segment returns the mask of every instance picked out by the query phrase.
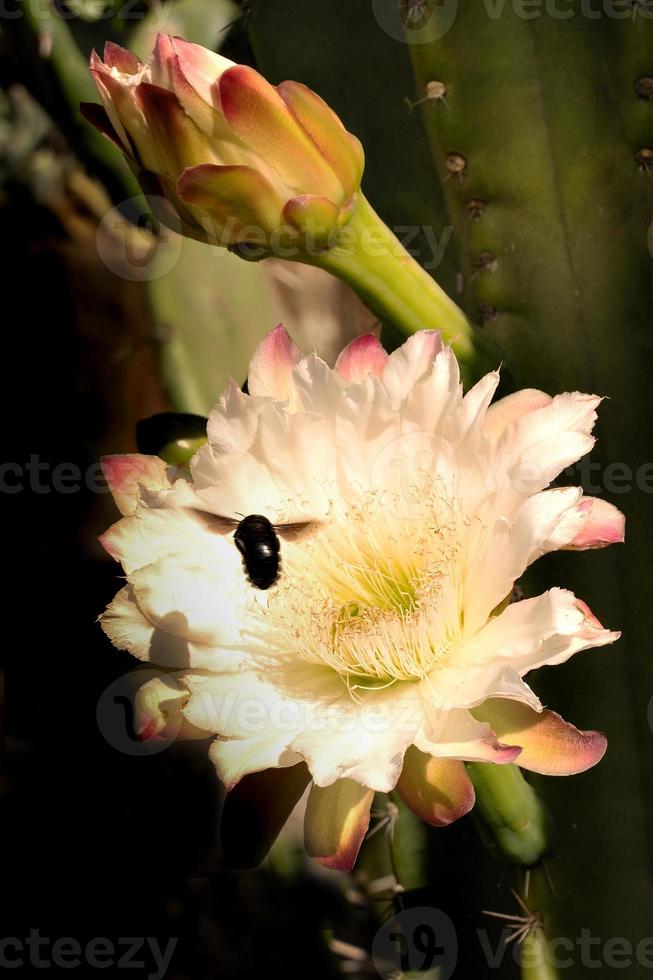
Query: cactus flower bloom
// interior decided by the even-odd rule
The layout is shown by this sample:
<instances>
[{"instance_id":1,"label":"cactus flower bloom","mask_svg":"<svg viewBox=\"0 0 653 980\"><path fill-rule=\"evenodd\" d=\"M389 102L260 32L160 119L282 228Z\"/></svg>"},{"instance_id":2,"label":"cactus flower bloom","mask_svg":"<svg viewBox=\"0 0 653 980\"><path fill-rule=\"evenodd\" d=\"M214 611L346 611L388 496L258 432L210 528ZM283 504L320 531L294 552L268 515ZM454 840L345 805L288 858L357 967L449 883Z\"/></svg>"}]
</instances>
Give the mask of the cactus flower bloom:
<instances>
[{"instance_id":1,"label":"cactus flower bloom","mask_svg":"<svg viewBox=\"0 0 653 980\"><path fill-rule=\"evenodd\" d=\"M133 53L107 42L103 61L94 51L89 64L104 106L84 106L87 118L118 145L147 190L155 190L168 204L160 216L164 221L175 213L174 226L193 238L225 245L254 244L260 247L277 239L293 243L312 228L319 243L347 219L360 185L364 159L361 145L320 97L302 84L289 80L273 87L255 69L234 63L206 48L160 33L149 62L141 63Z\"/></svg>"},{"instance_id":2,"label":"cactus flower bloom","mask_svg":"<svg viewBox=\"0 0 653 980\"><path fill-rule=\"evenodd\" d=\"M159 705L154 684L143 704L154 731L163 729L175 712L189 724L214 736L209 755L228 791L223 820L227 836L247 812L268 844L310 782L304 832L308 852L327 867L351 868L367 829L373 792L396 790L407 805L432 825L446 825L472 809L475 793L463 762L511 763L544 774L569 775L596 765L607 747L601 733L580 731L544 706L524 678L537 667L562 664L578 651L612 643L620 634L605 629L583 601L561 587L523 599L512 588L529 564L551 550L595 548L623 540L624 518L614 507L573 487L548 489L560 472L590 450L599 396L523 390L490 404L500 377L492 371L463 396L457 360L436 331L419 331L389 356L374 336L359 337L343 351L332 369L314 354L303 356L280 326L261 343L250 364L248 395L232 383L209 416L207 443L194 455L188 475L175 477L157 457L117 456L104 460L106 476L123 518L101 538L110 555L121 562L128 581L101 618L112 643L143 660L169 668ZM312 522L306 535L282 538L279 580L266 591L251 586L230 532L216 532L204 515L266 515L273 523Z\"/></svg>"}]
</instances>

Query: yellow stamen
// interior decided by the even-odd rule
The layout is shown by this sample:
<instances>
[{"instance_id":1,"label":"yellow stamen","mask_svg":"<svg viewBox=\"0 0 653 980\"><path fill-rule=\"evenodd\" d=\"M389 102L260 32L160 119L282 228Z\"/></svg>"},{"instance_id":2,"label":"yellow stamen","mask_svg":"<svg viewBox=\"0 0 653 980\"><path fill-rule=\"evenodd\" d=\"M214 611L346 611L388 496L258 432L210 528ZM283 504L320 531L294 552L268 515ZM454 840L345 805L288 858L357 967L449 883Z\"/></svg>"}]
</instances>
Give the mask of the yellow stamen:
<instances>
[{"instance_id":1,"label":"yellow stamen","mask_svg":"<svg viewBox=\"0 0 653 980\"><path fill-rule=\"evenodd\" d=\"M330 520L316 535L284 550L284 573L269 602L269 616L294 639L299 655L308 662L327 665L342 675L350 692L369 687L379 688L395 682L417 680L428 675L455 642L460 633L460 552L465 519L459 501L441 486L432 486L428 493L422 487L409 493L367 491L353 502L333 508Z\"/></svg>"}]
</instances>

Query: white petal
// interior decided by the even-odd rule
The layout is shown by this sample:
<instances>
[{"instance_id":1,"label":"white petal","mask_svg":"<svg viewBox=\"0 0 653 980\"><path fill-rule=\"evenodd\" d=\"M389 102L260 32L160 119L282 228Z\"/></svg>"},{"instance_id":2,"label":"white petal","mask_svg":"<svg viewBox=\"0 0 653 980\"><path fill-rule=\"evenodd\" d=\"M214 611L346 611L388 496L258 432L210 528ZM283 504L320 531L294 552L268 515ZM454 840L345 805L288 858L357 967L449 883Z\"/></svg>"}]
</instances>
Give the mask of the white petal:
<instances>
[{"instance_id":1,"label":"white petal","mask_svg":"<svg viewBox=\"0 0 653 980\"><path fill-rule=\"evenodd\" d=\"M575 653L588 648L603 646L614 642L620 634L604 629L585 605L570 592L555 588L537 597L510 604L502 613L493 619L471 639L458 647L453 658L458 666L486 663L494 660L506 662L522 675L539 666L563 663Z\"/></svg>"},{"instance_id":2,"label":"white petal","mask_svg":"<svg viewBox=\"0 0 653 980\"><path fill-rule=\"evenodd\" d=\"M488 410L484 423L486 431L492 440L496 441L510 424L530 412L550 404L552 400L551 396L536 389L523 389L506 396L494 403Z\"/></svg>"},{"instance_id":3,"label":"white petal","mask_svg":"<svg viewBox=\"0 0 653 980\"><path fill-rule=\"evenodd\" d=\"M188 641L185 637L154 626L140 610L130 586L126 586L115 597L100 618L101 627L117 649L126 650L139 659L167 667L206 669L229 671L238 670L246 659L242 651L222 649Z\"/></svg>"},{"instance_id":4,"label":"white petal","mask_svg":"<svg viewBox=\"0 0 653 980\"><path fill-rule=\"evenodd\" d=\"M141 495L141 487L152 490L166 489L171 486L170 469L160 457L137 454L107 456L103 457L101 463L103 472L117 506L123 515L130 515L135 512Z\"/></svg>"},{"instance_id":5,"label":"white petal","mask_svg":"<svg viewBox=\"0 0 653 980\"><path fill-rule=\"evenodd\" d=\"M435 358L442 348L442 342L440 332L431 330L420 330L411 336L397 349L390 354L389 359L382 376L383 383L392 401L398 406L418 382L424 379L432 372Z\"/></svg>"},{"instance_id":6,"label":"white petal","mask_svg":"<svg viewBox=\"0 0 653 980\"><path fill-rule=\"evenodd\" d=\"M436 757L440 757L505 764L515 760L519 754L520 747L500 744L488 723L477 722L468 710L453 710L445 712L434 712L424 725L415 741L417 748Z\"/></svg>"},{"instance_id":7,"label":"white petal","mask_svg":"<svg viewBox=\"0 0 653 980\"><path fill-rule=\"evenodd\" d=\"M143 613L154 626L194 642L214 646L231 646L243 642L243 629L246 625L245 591L242 572L232 564L232 576L222 574L207 558L201 565L201 554L193 565L186 558L170 555L133 573L129 579L135 599Z\"/></svg>"},{"instance_id":8,"label":"white petal","mask_svg":"<svg viewBox=\"0 0 653 980\"><path fill-rule=\"evenodd\" d=\"M306 760L316 785L324 788L344 777L380 792L390 792L394 787L401 772L404 753L415 737L423 718L415 685L401 685L393 690L364 692L360 702L354 702L346 692L322 708L317 708L308 726L293 740L292 747Z\"/></svg>"},{"instance_id":9,"label":"white petal","mask_svg":"<svg viewBox=\"0 0 653 980\"><path fill-rule=\"evenodd\" d=\"M209 758L216 768L218 776L229 791L246 775L272 768L292 766L301 761L299 756L287 750L288 737L272 731L255 738L217 740L212 743L209 752Z\"/></svg>"},{"instance_id":10,"label":"white petal","mask_svg":"<svg viewBox=\"0 0 653 980\"><path fill-rule=\"evenodd\" d=\"M577 393L557 395L546 406L526 413L508 426L496 443L495 467L499 483L507 482L508 486L499 485L498 490L510 489L516 498L530 495L548 486L562 470L590 451L595 441L591 434L596 418L596 410L601 400L599 396Z\"/></svg>"},{"instance_id":11,"label":"white petal","mask_svg":"<svg viewBox=\"0 0 653 980\"><path fill-rule=\"evenodd\" d=\"M170 554L207 555L231 569L235 548L219 535L210 532L189 505L202 505L191 490L185 491L185 481L177 481L168 498L171 505L150 506L143 501L132 516L126 517L111 527L100 539L107 551L122 564L125 572L129 574ZM177 506L179 500L184 506Z\"/></svg>"},{"instance_id":12,"label":"white petal","mask_svg":"<svg viewBox=\"0 0 653 980\"><path fill-rule=\"evenodd\" d=\"M514 583L531 563L545 553L557 549L565 538L565 532L561 530L570 513L574 511L582 495L580 488L560 488L539 493L528 499L520 508L513 524L501 517L486 525L482 508L478 509L480 519L470 526L466 546L467 558L464 601L466 635L473 635L487 620L492 610L510 594ZM491 501L486 505L491 514L496 503Z\"/></svg>"}]
</instances>

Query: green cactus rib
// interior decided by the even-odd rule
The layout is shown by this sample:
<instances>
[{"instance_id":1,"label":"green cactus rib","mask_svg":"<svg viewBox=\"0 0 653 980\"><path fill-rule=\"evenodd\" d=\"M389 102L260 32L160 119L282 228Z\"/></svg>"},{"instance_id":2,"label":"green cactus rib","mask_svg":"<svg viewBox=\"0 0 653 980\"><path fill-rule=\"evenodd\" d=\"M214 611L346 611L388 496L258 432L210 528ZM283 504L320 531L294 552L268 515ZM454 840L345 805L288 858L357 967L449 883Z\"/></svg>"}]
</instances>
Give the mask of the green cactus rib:
<instances>
[{"instance_id":1,"label":"green cactus rib","mask_svg":"<svg viewBox=\"0 0 653 980\"><path fill-rule=\"evenodd\" d=\"M446 86L446 103L424 103L422 117L476 305L484 312L490 334L507 350L517 381L554 391L579 389L611 396L600 412L598 449L604 460L624 464L633 475L647 459L647 439L652 427L650 400L635 393L645 391L651 358L650 149L653 145L653 112L644 81L653 73L653 24L649 18L588 20L576 4L573 19L519 19L507 5L498 21L490 19L482 4L464 4L452 30L432 42L410 46L418 94L434 79ZM644 655L652 617L636 598L650 572L641 543L648 520L646 495L636 491L613 499L627 513L629 549L591 556L553 559L546 570L536 568L529 578L534 591L560 580L584 597L606 622L624 627L629 648L571 663L560 677L544 674L538 689L561 710L607 732L611 750L599 770L575 781L536 780L535 784L552 808L559 833L552 870L563 897L551 909L552 921L562 934L576 933L590 921L610 932L639 939L649 932L632 890L651 899L646 803L651 797L647 700L653 687L650 660ZM448 179L447 161L454 152L466 162L459 178ZM602 876L591 859L592 851L601 851L607 866ZM580 873L585 883L581 895L575 892Z\"/></svg>"}]
</instances>

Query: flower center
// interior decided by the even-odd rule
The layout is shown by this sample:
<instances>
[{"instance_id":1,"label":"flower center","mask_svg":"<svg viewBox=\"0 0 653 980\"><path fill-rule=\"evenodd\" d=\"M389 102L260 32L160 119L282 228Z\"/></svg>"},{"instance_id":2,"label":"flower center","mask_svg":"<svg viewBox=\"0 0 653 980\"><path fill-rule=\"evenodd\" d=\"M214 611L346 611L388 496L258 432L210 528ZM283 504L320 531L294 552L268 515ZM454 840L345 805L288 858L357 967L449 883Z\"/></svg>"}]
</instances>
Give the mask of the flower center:
<instances>
[{"instance_id":1,"label":"flower center","mask_svg":"<svg viewBox=\"0 0 653 980\"><path fill-rule=\"evenodd\" d=\"M377 686L400 680L416 680L425 677L446 653L460 633L460 555L465 520L458 500L440 488L417 492L368 491L352 503L334 506L331 518L323 529L291 548L285 546L283 574L274 594L270 594L269 612L280 627L291 634L299 655L307 661L331 667L346 678L351 687Z\"/></svg>"}]
</instances>

